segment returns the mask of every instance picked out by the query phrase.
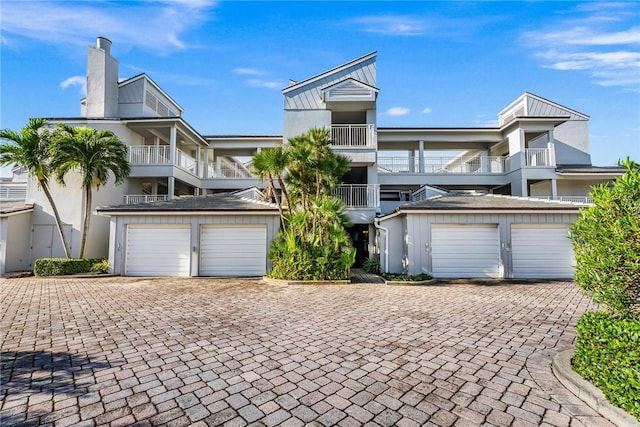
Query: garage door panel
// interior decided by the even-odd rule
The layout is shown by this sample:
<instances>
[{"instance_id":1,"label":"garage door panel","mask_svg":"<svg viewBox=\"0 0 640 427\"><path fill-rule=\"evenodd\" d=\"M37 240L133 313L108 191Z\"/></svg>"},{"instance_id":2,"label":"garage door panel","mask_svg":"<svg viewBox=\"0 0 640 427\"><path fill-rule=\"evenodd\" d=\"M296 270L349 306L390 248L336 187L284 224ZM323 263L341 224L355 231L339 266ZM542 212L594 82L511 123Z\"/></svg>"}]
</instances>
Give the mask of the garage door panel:
<instances>
[{"instance_id":1,"label":"garage door panel","mask_svg":"<svg viewBox=\"0 0 640 427\"><path fill-rule=\"evenodd\" d=\"M432 269L434 277L453 278L478 277L501 277L501 262L499 246L499 238L497 226L493 224L455 225L433 224L432 229L432 236L431 243Z\"/></svg>"},{"instance_id":2,"label":"garage door panel","mask_svg":"<svg viewBox=\"0 0 640 427\"><path fill-rule=\"evenodd\" d=\"M136 225L127 225L125 272L127 276L189 276L190 270L190 227L166 226L151 227Z\"/></svg>"},{"instance_id":3,"label":"garage door panel","mask_svg":"<svg viewBox=\"0 0 640 427\"><path fill-rule=\"evenodd\" d=\"M513 275L517 278L572 278L575 273L574 269L575 261L572 243L568 236L569 225L565 224L513 224L511 232L512 238L512 249Z\"/></svg>"},{"instance_id":4,"label":"garage door panel","mask_svg":"<svg viewBox=\"0 0 640 427\"><path fill-rule=\"evenodd\" d=\"M266 258L267 254L266 233L266 226L204 226L201 230L200 244L201 248L200 275L207 276L259 276L266 274Z\"/></svg>"}]
</instances>

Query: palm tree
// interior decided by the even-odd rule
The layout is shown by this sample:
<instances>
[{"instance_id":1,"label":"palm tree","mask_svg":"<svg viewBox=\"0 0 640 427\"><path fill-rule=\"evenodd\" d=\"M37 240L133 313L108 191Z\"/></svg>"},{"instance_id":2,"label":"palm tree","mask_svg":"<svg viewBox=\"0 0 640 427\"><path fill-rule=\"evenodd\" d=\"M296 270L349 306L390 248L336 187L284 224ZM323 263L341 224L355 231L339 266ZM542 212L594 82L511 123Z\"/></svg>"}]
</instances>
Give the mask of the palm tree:
<instances>
[{"instance_id":1,"label":"palm tree","mask_svg":"<svg viewBox=\"0 0 640 427\"><path fill-rule=\"evenodd\" d=\"M121 184L128 176L130 172L130 166L127 159L127 147L113 132L85 127L73 127L66 124L59 124L55 129L50 151L52 159L51 164L58 182L63 185L66 173L73 170L80 172L82 179L82 186L85 194L84 217L80 257L83 258L86 248L89 229L92 205L92 190L95 185L97 191L108 182L110 174L114 175L115 185Z\"/></svg>"},{"instance_id":2,"label":"palm tree","mask_svg":"<svg viewBox=\"0 0 640 427\"><path fill-rule=\"evenodd\" d=\"M70 258L70 248L63 230L61 218L50 191L49 181L52 171L50 163L49 149L51 133L46 120L38 118L31 118L27 125L17 132L6 129L0 131L0 139L12 142L0 144L0 166L15 164L27 170L31 176L37 180L38 187L42 189L50 205L54 215L57 227L65 252L65 257Z\"/></svg>"}]
</instances>

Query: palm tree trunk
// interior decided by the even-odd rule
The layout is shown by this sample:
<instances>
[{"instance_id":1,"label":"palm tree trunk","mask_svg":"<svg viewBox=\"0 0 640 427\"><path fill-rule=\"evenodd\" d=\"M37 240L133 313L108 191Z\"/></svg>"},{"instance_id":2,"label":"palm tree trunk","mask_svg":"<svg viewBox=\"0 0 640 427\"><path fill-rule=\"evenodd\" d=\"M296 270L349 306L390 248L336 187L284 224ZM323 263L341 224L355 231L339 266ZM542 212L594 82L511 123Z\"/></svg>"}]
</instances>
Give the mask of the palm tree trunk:
<instances>
[{"instance_id":1,"label":"palm tree trunk","mask_svg":"<svg viewBox=\"0 0 640 427\"><path fill-rule=\"evenodd\" d=\"M85 215L83 223L82 241L81 242L80 258L84 258L85 250L86 250L87 238L89 230L91 210L92 204L92 195L91 186L85 186Z\"/></svg>"},{"instance_id":2,"label":"palm tree trunk","mask_svg":"<svg viewBox=\"0 0 640 427\"><path fill-rule=\"evenodd\" d=\"M54 202L51 194L46 183L44 182L40 182L40 186L43 190L48 200L54 214L55 219L58 231L64 248L66 258L71 258L70 247L65 236L61 219L57 207Z\"/></svg>"},{"instance_id":3,"label":"palm tree trunk","mask_svg":"<svg viewBox=\"0 0 640 427\"><path fill-rule=\"evenodd\" d=\"M291 204L289 198L288 191L287 193L286 187L282 178L279 173L276 176L281 189L284 195L286 204L287 206L288 212L291 213Z\"/></svg>"}]
</instances>

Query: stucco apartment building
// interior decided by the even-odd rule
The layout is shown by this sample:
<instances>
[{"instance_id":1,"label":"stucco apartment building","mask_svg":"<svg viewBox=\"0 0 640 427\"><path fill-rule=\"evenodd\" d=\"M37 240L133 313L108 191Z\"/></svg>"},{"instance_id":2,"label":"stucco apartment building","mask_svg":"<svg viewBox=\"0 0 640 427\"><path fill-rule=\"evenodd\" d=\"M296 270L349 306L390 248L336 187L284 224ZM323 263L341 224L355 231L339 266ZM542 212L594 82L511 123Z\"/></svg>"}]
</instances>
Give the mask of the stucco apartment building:
<instances>
[{"instance_id":1,"label":"stucco apartment building","mask_svg":"<svg viewBox=\"0 0 640 427\"><path fill-rule=\"evenodd\" d=\"M129 146L130 176L122 186L106 186L94 194L94 205L99 207L93 220L87 256L109 256L112 270L123 275L261 275L270 268L266 253L278 227L277 209L259 198L264 184L251 174L250 157L261 149L279 146L316 125L331 128L333 150L350 158L351 166L337 194L344 201L353 225L350 232L358 252L358 261L377 254L386 271L427 272L439 277L572 277L573 255L566 231L588 201L590 186L620 176L620 168L593 167L589 151L589 116L527 91L498 111L498 126L469 128L386 128L377 126L376 51L283 88L284 118L283 135L202 135L185 120L183 108L144 73L119 82L118 61L111 55L111 41L99 37L95 46L88 47L87 96L82 100L80 117L49 118L53 122L111 130ZM28 180L24 200L4 201L0 213L0 231L12 223L13 237L3 231L0 252L0 272L32 268L34 259L63 255L48 203L33 180ZM74 255L78 256L82 214L76 203L58 203ZM80 200L83 196L76 176L68 176L66 188L54 187L54 200ZM30 242L14 252L10 239Z\"/></svg>"}]
</instances>

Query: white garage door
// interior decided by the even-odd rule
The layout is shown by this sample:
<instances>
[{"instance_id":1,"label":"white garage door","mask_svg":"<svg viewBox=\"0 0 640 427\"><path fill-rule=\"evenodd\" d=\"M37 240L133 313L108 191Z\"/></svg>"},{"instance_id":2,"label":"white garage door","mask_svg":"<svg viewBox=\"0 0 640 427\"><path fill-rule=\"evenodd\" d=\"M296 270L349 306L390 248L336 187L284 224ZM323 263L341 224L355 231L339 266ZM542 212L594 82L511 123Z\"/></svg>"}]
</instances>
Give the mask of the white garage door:
<instances>
[{"instance_id":1,"label":"white garage door","mask_svg":"<svg viewBox=\"0 0 640 427\"><path fill-rule=\"evenodd\" d=\"M200 276L260 276L266 274L266 259L267 253L266 234L266 226L232 226L203 226L201 230L200 243Z\"/></svg>"},{"instance_id":2,"label":"white garage door","mask_svg":"<svg viewBox=\"0 0 640 427\"><path fill-rule=\"evenodd\" d=\"M432 229L432 264L433 276L439 278L480 278L487 277L496 278L502 276L498 229L496 224L448 225L433 224Z\"/></svg>"},{"instance_id":3,"label":"white garage door","mask_svg":"<svg viewBox=\"0 0 640 427\"><path fill-rule=\"evenodd\" d=\"M161 226L127 225L126 248L125 275L130 276L190 276L190 240L191 226Z\"/></svg>"},{"instance_id":4,"label":"white garage door","mask_svg":"<svg viewBox=\"0 0 640 427\"><path fill-rule=\"evenodd\" d=\"M513 272L515 278L572 278L574 274L575 259L571 241L568 237L569 225L561 224L513 224L511 229Z\"/></svg>"}]
</instances>

